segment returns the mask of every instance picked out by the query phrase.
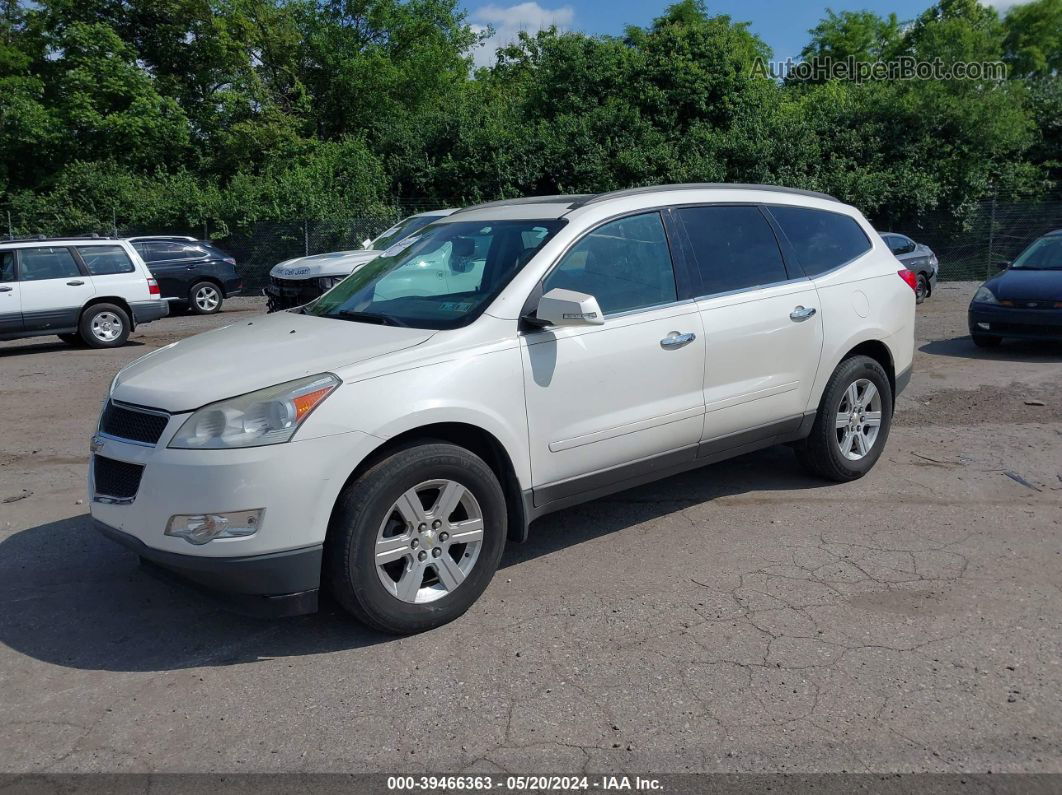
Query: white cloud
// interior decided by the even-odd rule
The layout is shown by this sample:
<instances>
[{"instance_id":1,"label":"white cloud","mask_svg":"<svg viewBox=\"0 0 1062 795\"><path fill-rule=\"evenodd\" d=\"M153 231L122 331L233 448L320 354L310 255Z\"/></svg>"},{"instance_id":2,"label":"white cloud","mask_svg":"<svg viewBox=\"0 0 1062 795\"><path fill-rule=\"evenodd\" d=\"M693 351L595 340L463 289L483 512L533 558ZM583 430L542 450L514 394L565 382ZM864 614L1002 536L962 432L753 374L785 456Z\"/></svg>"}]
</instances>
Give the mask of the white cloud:
<instances>
[{"instance_id":1,"label":"white cloud","mask_svg":"<svg viewBox=\"0 0 1062 795\"><path fill-rule=\"evenodd\" d=\"M558 29L569 29L574 19L574 9L567 5L552 9L544 8L536 2L524 2L509 6L502 6L492 3L481 7L470 14L470 26L477 33L484 32L490 25L495 33L473 52L474 60L477 66L487 66L495 62L495 49L516 40L520 31L532 33L555 25Z\"/></svg>"}]
</instances>

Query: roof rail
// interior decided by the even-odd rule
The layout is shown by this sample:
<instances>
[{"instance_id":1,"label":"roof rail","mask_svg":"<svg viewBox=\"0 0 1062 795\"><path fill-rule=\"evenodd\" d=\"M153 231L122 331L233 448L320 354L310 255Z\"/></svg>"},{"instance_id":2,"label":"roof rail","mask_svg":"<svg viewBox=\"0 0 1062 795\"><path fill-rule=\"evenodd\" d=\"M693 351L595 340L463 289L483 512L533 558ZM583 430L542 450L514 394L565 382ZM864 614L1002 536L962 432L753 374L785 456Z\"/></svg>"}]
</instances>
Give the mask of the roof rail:
<instances>
[{"instance_id":1,"label":"roof rail","mask_svg":"<svg viewBox=\"0 0 1062 795\"><path fill-rule=\"evenodd\" d=\"M799 195L839 202L836 197L824 193L802 189L760 184L722 183L681 183L639 187L596 194L588 196L573 204L572 209L612 199L658 192L668 191L712 189L717 190L757 190Z\"/></svg>"},{"instance_id":2,"label":"roof rail","mask_svg":"<svg viewBox=\"0 0 1062 795\"><path fill-rule=\"evenodd\" d=\"M513 205L560 203L568 202L574 204L593 197L593 194L575 194L571 195L558 195L532 196L498 200L468 206L457 210L453 215L480 209Z\"/></svg>"},{"instance_id":3,"label":"roof rail","mask_svg":"<svg viewBox=\"0 0 1062 795\"><path fill-rule=\"evenodd\" d=\"M96 234L81 235L50 236L40 235L35 235L19 237L6 236L0 237L0 243L25 242L38 242L80 240L104 240L121 239L116 237Z\"/></svg>"}]
</instances>

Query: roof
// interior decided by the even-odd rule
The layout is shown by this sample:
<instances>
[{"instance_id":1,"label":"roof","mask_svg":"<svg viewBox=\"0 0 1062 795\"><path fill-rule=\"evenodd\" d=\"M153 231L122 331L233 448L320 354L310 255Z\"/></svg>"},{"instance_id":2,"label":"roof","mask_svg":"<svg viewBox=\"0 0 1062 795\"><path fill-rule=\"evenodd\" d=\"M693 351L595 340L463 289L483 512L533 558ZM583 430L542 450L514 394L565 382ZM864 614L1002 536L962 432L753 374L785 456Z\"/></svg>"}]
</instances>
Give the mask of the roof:
<instances>
[{"instance_id":1,"label":"roof","mask_svg":"<svg viewBox=\"0 0 1062 795\"><path fill-rule=\"evenodd\" d=\"M167 241L181 241L200 242L196 237L184 235L136 235L125 238L128 240L133 241L162 240Z\"/></svg>"},{"instance_id":2,"label":"roof","mask_svg":"<svg viewBox=\"0 0 1062 795\"><path fill-rule=\"evenodd\" d=\"M456 215L464 216L486 210L482 217L498 218L498 211L502 208L514 208L522 212L511 212L504 214L513 218L541 218L560 217L571 211L608 201L638 196L689 190L724 190L769 192L808 197L827 201L840 202L837 198L825 193L795 188L757 184L727 183L682 183L640 187L594 194L582 194L535 196L499 200L470 206L457 211Z\"/></svg>"}]
</instances>

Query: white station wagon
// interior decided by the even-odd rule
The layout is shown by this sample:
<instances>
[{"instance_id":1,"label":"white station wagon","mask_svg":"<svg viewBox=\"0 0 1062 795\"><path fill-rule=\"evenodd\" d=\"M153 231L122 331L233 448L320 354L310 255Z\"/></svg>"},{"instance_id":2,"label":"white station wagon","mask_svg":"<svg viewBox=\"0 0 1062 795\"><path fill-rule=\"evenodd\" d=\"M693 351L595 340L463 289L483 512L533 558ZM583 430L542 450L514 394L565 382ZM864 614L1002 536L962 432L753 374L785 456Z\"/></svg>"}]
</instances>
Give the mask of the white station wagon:
<instances>
[{"instance_id":1,"label":"white station wagon","mask_svg":"<svg viewBox=\"0 0 1062 795\"><path fill-rule=\"evenodd\" d=\"M247 320L170 345L128 365L115 378L95 436L89 482L92 516L102 533L136 551L143 559L273 616L314 611L320 587L328 587L344 607L371 627L398 633L424 631L460 616L489 585L507 541L525 540L531 521L549 512L770 445L788 443L812 473L838 482L860 478L876 463L888 437L895 397L909 380L913 353L914 293L910 278L860 212L822 193L749 185L673 185L593 195L537 197L469 207L427 226L306 307ZM408 272L426 259L444 263L450 275L431 293Z\"/></svg>"}]
</instances>

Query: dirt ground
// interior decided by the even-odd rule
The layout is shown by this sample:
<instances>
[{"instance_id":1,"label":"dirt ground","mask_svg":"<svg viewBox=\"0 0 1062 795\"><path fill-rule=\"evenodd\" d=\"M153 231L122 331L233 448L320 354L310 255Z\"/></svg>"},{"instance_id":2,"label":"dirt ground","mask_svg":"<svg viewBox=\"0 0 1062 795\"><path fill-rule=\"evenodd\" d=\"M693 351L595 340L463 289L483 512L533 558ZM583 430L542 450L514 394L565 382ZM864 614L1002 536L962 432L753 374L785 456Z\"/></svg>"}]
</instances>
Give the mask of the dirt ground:
<instances>
[{"instance_id":1,"label":"dirt ground","mask_svg":"<svg viewBox=\"0 0 1062 795\"><path fill-rule=\"evenodd\" d=\"M533 525L529 543L510 546L492 586L463 619L425 635L396 639L369 632L331 606L314 616L270 622L236 616L142 573L133 555L93 533L86 520L85 477L89 438L110 380L120 366L154 347L264 310L258 299L235 299L219 317L174 317L138 329L128 347L112 351L72 350L52 337L0 345L0 771L303 771L593 773L720 771L1062 771L1062 346L1009 343L985 353L966 337L965 309L975 284L944 284L920 309L914 383L900 399L886 453L870 476L848 485L825 484L802 473L787 448L771 449L552 515Z\"/></svg>"}]
</instances>

